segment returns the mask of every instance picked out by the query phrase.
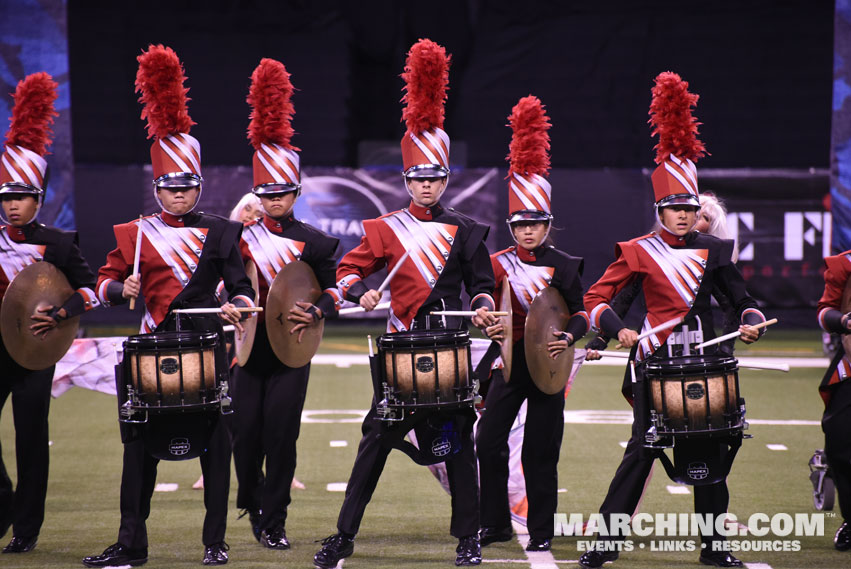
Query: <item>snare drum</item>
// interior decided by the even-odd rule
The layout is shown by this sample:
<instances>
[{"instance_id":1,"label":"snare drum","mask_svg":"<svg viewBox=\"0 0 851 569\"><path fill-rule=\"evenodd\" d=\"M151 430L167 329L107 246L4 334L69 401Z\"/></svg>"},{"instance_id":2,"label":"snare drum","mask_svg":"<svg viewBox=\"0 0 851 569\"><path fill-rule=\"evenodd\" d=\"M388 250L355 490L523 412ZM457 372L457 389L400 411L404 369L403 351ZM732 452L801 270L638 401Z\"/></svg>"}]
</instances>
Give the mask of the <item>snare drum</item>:
<instances>
[{"instance_id":1,"label":"snare drum","mask_svg":"<svg viewBox=\"0 0 851 569\"><path fill-rule=\"evenodd\" d=\"M744 401L739 399L738 372L737 359L728 356L705 355L675 357L665 360L647 362L646 375L649 391L651 423L655 427L659 436L712 436L731 435L744 429Z\"/></svg>"},{"instance_id":2,"label":"snare drum","mask_svg":"<svg viewBox=\"0 0 851 569\"><path fill-rule=\"evenodd\" d=\"M413 330L415 331L385 334L378 338L378 363L381 385L377 387L383 391L375 394L378 406L387 409L407 409L472 406L477 391L471 376L470 334L465 330Z\"/></svg>"},{"instance_id":3,"label":"snare drum","mask_svg":"<svg viewBox=\"0 0 851 569\"><path fill-rule=\"evenodd\" d=\"M219 347L219 335L214 331L168 331L129 337L124 343L123 375L127 390L128 401L133 409L156 413L179 412L191 410L204 410L221 404L221 384L223 380L217 373L217 354Z\"/></svg>"}]
</instances>

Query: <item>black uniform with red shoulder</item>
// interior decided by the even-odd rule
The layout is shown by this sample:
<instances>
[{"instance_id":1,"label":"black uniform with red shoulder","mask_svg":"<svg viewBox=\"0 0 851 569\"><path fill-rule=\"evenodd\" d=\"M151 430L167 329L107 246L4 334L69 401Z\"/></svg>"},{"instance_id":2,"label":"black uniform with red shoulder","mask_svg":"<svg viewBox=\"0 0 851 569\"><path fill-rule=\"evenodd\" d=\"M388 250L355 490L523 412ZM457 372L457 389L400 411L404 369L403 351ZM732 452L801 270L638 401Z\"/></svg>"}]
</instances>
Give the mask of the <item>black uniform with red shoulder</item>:
<instances>
[{"instance_id":1,"label":"black uniform with red shoulder","mask_svg":"<svg viewBox=\"0 0 851 569\"><path fill-rule=\"evenodd\" d=\"M276 550L290 547L284 529L296 465L296 447L311 364L292 369L280 361L270 345L264 319L260 319L250 357L244 366L237 366L234 371L234 456L239 488L236 507L248 510L255 536L265 546ZM248 135L254 147L254 193L262 198L292 193L297 197L300 192L300 167L298 149L289 144L293 133L289 120L294 112L290 99L293 89L284 65L274 60L264 58L253 73L248 101L253 107ZM253 261L257 267L260 305L265 306L269 290L276 277L286 264L296 261L306 262L313 271L323 292L315 303L315 318L335 317L340 295L335 285L336 255L339 241L294 218L291 212L282 217L274 218L264 211L264 217L247 225L243 231L241 245L245 259ZM265 476L260 468L265 458Z\"/></svg>"},{"instance_id":2,"label":"black uniform with red shoulder","mask_svg":"<svg viewBox=\"0 0 851 569\"><path fill-rule=\"evenodd\" d=\"M4 296L11 281L26 267L40 261L51 263L64 274L75 291L60 307L56 307L48 314L56 320L77 316L98 306L94 291L95 277L80 251L76 233L42 225L34 220L44 199L47 177L46 147L52 142L50 126L56 113L54 109L57 85L48 73L40 72L25 77L16 87L12 120L0 162L0 201L29 197L35 200L35 215L24 225L0 225L0 300ZM48 419L52 383L55 366L35 371L23 368L8 353L4 344L0 342L0 411L11 394L14 415L17 485L15 489L0 458L0 538L13 526L13 538L3 553L30 551L34 547L43 522L48 481L49 444ZM29 322L21 333L29 333ZM50 341L49 332L44 341Z\"/></svg>"},{"instance_id":3,"label":"black uniform with red shoulder","mask_svg":"<svg viewBox=\"0 0 851 569\"><path fill-rule=\"evenodd\" d=\"M531 537L527 549L534 551L549 550L553 534L553 517L557 508L558 476L557 467L563 433L564 390L552 395L541 392L533 383L526 361L524 334L527 315L536 296L547 287L554 287L564 299L572 316L565 330L575 341L587 333L589 322L582 303L581 275L584 259L572 256L542 242L532 251L519 244L494 254L491 259L497 283L495 296L501 299L504 277L508 278L511 289L513 338L511 378L506 382L501 369L494 371L477 434L477 451L480 467L482 544L509 539L511 535L511 521L508 497L508 438L517 414L524 401L528 402L523 441L522 463L528 502L527 526ZM549 136L547 132L551 125L540 100L530 95L521 99L513 109L509 118L513 133L510 150L508 223L513 233L517 223L545 223L547 235L552 222L551 203L551 185L545 178L549 169Z\"/></svg>"},{"instance_id":4,"label":"black uniform with red shoulder","mask_svg":"<svg viewBox=\"0 0 851 569\"><path fill-rule=\"evenodd\" d=\"M819 389L826 406L822 420L822 427L825 434L825 453L832 472L838 496L843 523L835 538L836 549L846 550L851 546L851 528L848 524L851 519L851 439L848 435L851 430L851 377L851 356L845 352L844 343L840 343L838 350L825 374ZM825 289L817 307L819 325L828 333L849 334L848 314L842 312L842 296L851 276L851 250L825 258L826 269L824 273Z\"/></svg>"},{"instance_id":5,"label":"black uniform with red shoulder","mask_svg":"<svg viewBox=\"0 0 851 569\"><path fill-rule=\"evenodd\" d=\"M154 177L153 192L161 206L159 191L198 191L197 199L189 210L178 215L163 209L160 213L113 227L117 245L98 274L97 295L106 306L127 303L122 294L125 279L138 272L146 309L141 326L142 333L174 330L176 322L169 312L179 308L213 308L218 306L215 289L223 279L229 302L242 307L253 306L254 292L246 275L239 248L242 225L222 217L193 211L201 197L200 143L188 133L193 123L187 113L183 67L174 51L161 45L153 45L140 56L136 84L144 107L142 118L148 117L148 135L155 138L151 151ZM148 450L139 430L123 429L124 448L121 490L121 522L117 542L101 554L87 557L82 561L86 566L95 567L129 564L134 565L147 559L148 538L146 525L159 462ZM184 421L209 421L212 431L205 451L200 457L204 480L204 501L206 509L202 538L205 549L204 564L227 562L227 547L224 542L230 481L230 442L224 422L200 413L194 416L182 415ZM220 346L225 345L219 316L194 316L181 321L181 328L218 332ZM139 264L133 267L138 236L141 236ZM154 429L161 418L150 417L145 429ZM175 418L163 414L162 422Z\"/></svg>"},{"instance_id":6,"label":"black uniform with red shoulder","mask_svg":"<svg viewBox=\"0 0 851 569\"><path fill-rule=\"evenodd\" d=\"M360 244L341 259L337 272L338 286L347 299L357 303L368 290L362 279L386 266L389 271L395 270L405 254L409 253L390 283L391 305L387 328L388 332L402 332L425 327L455 329L465 326L462 318L429 316L433 310L462 310L461 292L464 287L471 298L470 309L494 308L493 297L494 279L485 243L489 228L450 208L444 208L438 202L427 208L412 201L408 207L363 223L365 234ZM403 77L406 81L405 109L403 115L407 128L401 142L405 180L426 178L444 181L449 173L449 137L442 128L449 59L441 46L424 38L410 49ZM314 563L321 568L335 567L340 559L352 554L354 538L366 507L378 482L391 448L385 441L400 439L405 433L378 419L374 400L362 426L363 434L337 523L339 533L323 540L323 547L314 558ZM451 412L461 441L460 451L446 460L452 503L451 534L458 539L456 565L475 565L482 562L479 542L478 479L471 432L474 418L472 409ZM417 412L423 421L430 416L429 411Z\"/></svg>"},{"instance_id":7,"label":"black uniform with red shoulder","mask_svg":"<svg viewBox=\"0 0 851 569\"><path fill-rule=\"evenodd\" d=\"M616 245L616 259L583 298L593 326L614 339L625 326L610 304L619 291L640 277L647 306L642 332L675 318L683 318L682 323L644 338L633 349L635 380L630 371L624 378L623 393L633 405L634 417L632 435L600 511L608 523L610 514L635 514L657 452L643 448L649 416L646 406L644 371L648 360L663 361L674 356L693 354L693 346L715 337L710 303L713 290L719 290L731 301L742 324L756 324L766 320L746 290L744 279L732 261L732 242L691 231L682 236L676 235L663 226L659 234L653 233ZM686 206L699 209L697 171L693 161L704 154L704 146L697 138L697 122L690 112L699 97L688 92L688 84L674 73L664 72L656 78L650 112L652 125L660 136L656 160L659 165L652 175L657 213L666 207ZM714 484L694 486L695 512L720 517L726 513L730 497L724 479ZM741 562L723 550L724 536L714 532L701 537L706 546L701 555L706 561L727 566L741 566ZM610 552L590 551L582 555L579 562L585 567L600 567L605 560L614 560ZM700 353L715 353L716 346Z\"/></svg>"}]
</instances>

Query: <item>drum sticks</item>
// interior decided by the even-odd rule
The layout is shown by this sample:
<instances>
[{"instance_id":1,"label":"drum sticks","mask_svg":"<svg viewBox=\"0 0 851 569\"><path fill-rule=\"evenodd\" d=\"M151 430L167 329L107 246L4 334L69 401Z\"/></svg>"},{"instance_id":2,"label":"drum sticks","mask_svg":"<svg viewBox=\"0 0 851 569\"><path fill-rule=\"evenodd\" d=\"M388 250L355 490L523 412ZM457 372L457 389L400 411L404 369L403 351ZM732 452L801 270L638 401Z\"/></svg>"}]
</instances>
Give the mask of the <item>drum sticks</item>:
<instances>
[{"instance_id":1,"label":"drum sticks","mask_svg":"<svg viewBox=\"0 0 851 569\"><path fill-rule=\"evenodd\" d=\"M697 350L712 345L720 343L732 338L735 338L741 335L741 331L736 331L696 345L693 349ZM773 318L773 319L754 325L753 328L762 328L779 322L777 318Z\"/></svg>"},{"instance_id":2,"label":"drum sticks","mask_svg":"<svg viewBox=\"0 0 851 569\"><path fill-rule=\"evenodd\" d=\"M214 308L201 308L179 309L171 311L176 314L219 314L224 311L220 308ZM236 310L241 313L256 313L263 312L263 307L236 307Z\"/></svg>"},{"instance_id":3,"label":"drum sticks","mask_svg":"<svg viewBox=\"0 0 851 569\"><path fill-rule=\"evenodd\" d=\"M640 334L635 341L640 341L660 331L668 329L673 327L677 325L683 321L683 318L679 317L678 318L674 318L656 326L645 332Z\"/></svg>"},{"instance_id":4,"label":"drum sticks","mask_svg":"<svg viewBox=\"0 0 851 569\"><path fill-rule=\"evenodd\" d=\"M377 290L378 293L382 293L390 283L402 265L407 259L410 256L411 250L407 250L400 260L396 264L379 287Z\"/></svg>"},{"instance_id":5,"label":"drum sticks","mask_svg":"<svg viewBox=\"0 0 851 569\"><path fill-rule=\"evenodd\" d=\"M430 315L443 316L448 316L471 317L475 316L478 312L474 311L447 310L443 311L434 311L430 312ZM508 316L508 312L498 311L489 311L488 314L495 316Z\"/></svg>"},{"instance_id":6,"label":"drum sticks","mask_svg":"<svg viewBox=\"0 0 851 569\"><path fill-rule=\"evenodd\" d=\"M139 218L136 242L135 247L133 271L133 274L137 279L139 275L139 267L141 250L141 246L143 234L142 227L143 221L143 217L141 214ZM136 297L131 297L129 304L129 309L134 311L135 305Z\"/></svg>"},{"instance_id":7,"label":"drum sticks","mask_svg":"<svg viewBox=\"0 0 851 569\"><path fill-rule=\"evenodd\" d=\"M359 306L343 308L338 311L338 315L342 316L354 314L367 311L363 307ZM379 310L388 309L391 303L389 302L384 302L376 305L373 310Z\"/></svg>"}]
</instances>

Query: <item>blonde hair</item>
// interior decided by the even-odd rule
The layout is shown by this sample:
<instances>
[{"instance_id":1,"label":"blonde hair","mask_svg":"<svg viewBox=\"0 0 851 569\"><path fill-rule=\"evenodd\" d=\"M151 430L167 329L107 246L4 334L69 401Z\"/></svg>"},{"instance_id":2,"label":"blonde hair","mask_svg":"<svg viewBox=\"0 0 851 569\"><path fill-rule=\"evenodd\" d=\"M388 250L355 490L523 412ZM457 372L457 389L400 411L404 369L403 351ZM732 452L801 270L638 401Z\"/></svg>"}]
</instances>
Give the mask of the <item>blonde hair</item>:
<instances>
[{"instance_id":1,"label":"blonde hair","mask_svg":"<svg viewBox=\"0 0 851 569\"><path fill-rule=\"evenodd\" d=\"M249 192L242 196L230 213L229 218L233 221L241 221L242 213L243 209L249 204L253 204L258 210L262 211L260 199L253 193Z\"/></svg>"}]
</instances>

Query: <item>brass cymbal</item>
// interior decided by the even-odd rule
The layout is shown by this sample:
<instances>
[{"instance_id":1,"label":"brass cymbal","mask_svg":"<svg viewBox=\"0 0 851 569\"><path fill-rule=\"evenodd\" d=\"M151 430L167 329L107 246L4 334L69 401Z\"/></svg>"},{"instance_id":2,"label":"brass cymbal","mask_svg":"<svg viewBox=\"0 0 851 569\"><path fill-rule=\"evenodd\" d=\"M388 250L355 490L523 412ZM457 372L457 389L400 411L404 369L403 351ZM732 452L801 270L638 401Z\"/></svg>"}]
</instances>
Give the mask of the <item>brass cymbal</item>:
<instances>
[{"instance_id":1,"label":"brass cymbal","mask_svg":"<svg viewBox=\"0 0 851 569\"><path fill-rule=\"evenodd\" d=\"M243 335L235 334L234 338L235 344L235 353L238 365L242 366L246 364L250 356L253 346L259 315L254 315L242 321L241 323L244 329ZM250 259L245 266L245 271L251 282L252 287L255 292L254 302L257 304L259 297L259 288L258 275L255 263Z\"/></svg>"},{"instance_id":2,"label":"brass cymbal","mask_svg":"<svg viewBox=\"0 0 851 569\"><path fill-rule=\"evenodd\" d=\"M49 306L61 306L74 292L64 274L53 265L47 262L37 262L26 267L15 276L6 291L0 307L0 331L5 347L13 359L22 367L32 370L41 370L52 366L64 356L76 337L79 324L79 316L62 321L42 339L33 335L30 329L31 317L39 309Z\"/></svg>"},{"instance_id":3,"label":"brass cymbal","mask_svg":"<svg viewBox=\"0 0 851 569\"><path fill-rule=\"evenodd\" d=\"M846 284L841 299L840 309L843 314L845 314L851 311L851 279L850 277ZM851 334L841 334L841 341L845 354L851 355Z\"/></svg>"},{"instance_id":4,"label":"brass cymbal","mask_svg":"<svg viewBox=\"0 0 851 569\"><path fill-rule=\"evenodd\" d=\"M547 287L537 295L533 301L525 322L524 341L527 364L533 381L540 390L547 394L554 394L564 389L572 369L574 357L574 346L569 347L554 360L548 355L547 344L557 338L553 334L554 330L564 331L570 316L569 311L563 298L555 288Z\"/></svg>"},{"instance_id":5,"label":"brass cymbal","mask_svg":"<svg viewBox=\"0 0 851 569\"><path fill-rule=\"evenodd\" d=\"M502 316L498 317L504 328L504 339L500 347L500 353L503 364L503 373L504 381L509 382L511 375L513 347L513 311L511 299L511 289L510 282L507 276L503 280L499 310L502 312L507 312L507 316Z\"/></svg>"},{"instance_id":6,"label":"brass cymbal","mask_svg":"<svg viewBox=\"0 0 851 569\"><path fill-rule=\"evenodd\" d=\"M315 302L321 294L320 286L311 268L303 261L295 261L286 265L276 276L270 288L265 309L265 320L269 341L274 352L285 365L296 368L306 365L317 351L324 329L324 319L306 329L301 343L297 342L298 334L289 333L296 324L287 320L290 309L294 306L296 301Z\"/></svg>"}]
</instances>

